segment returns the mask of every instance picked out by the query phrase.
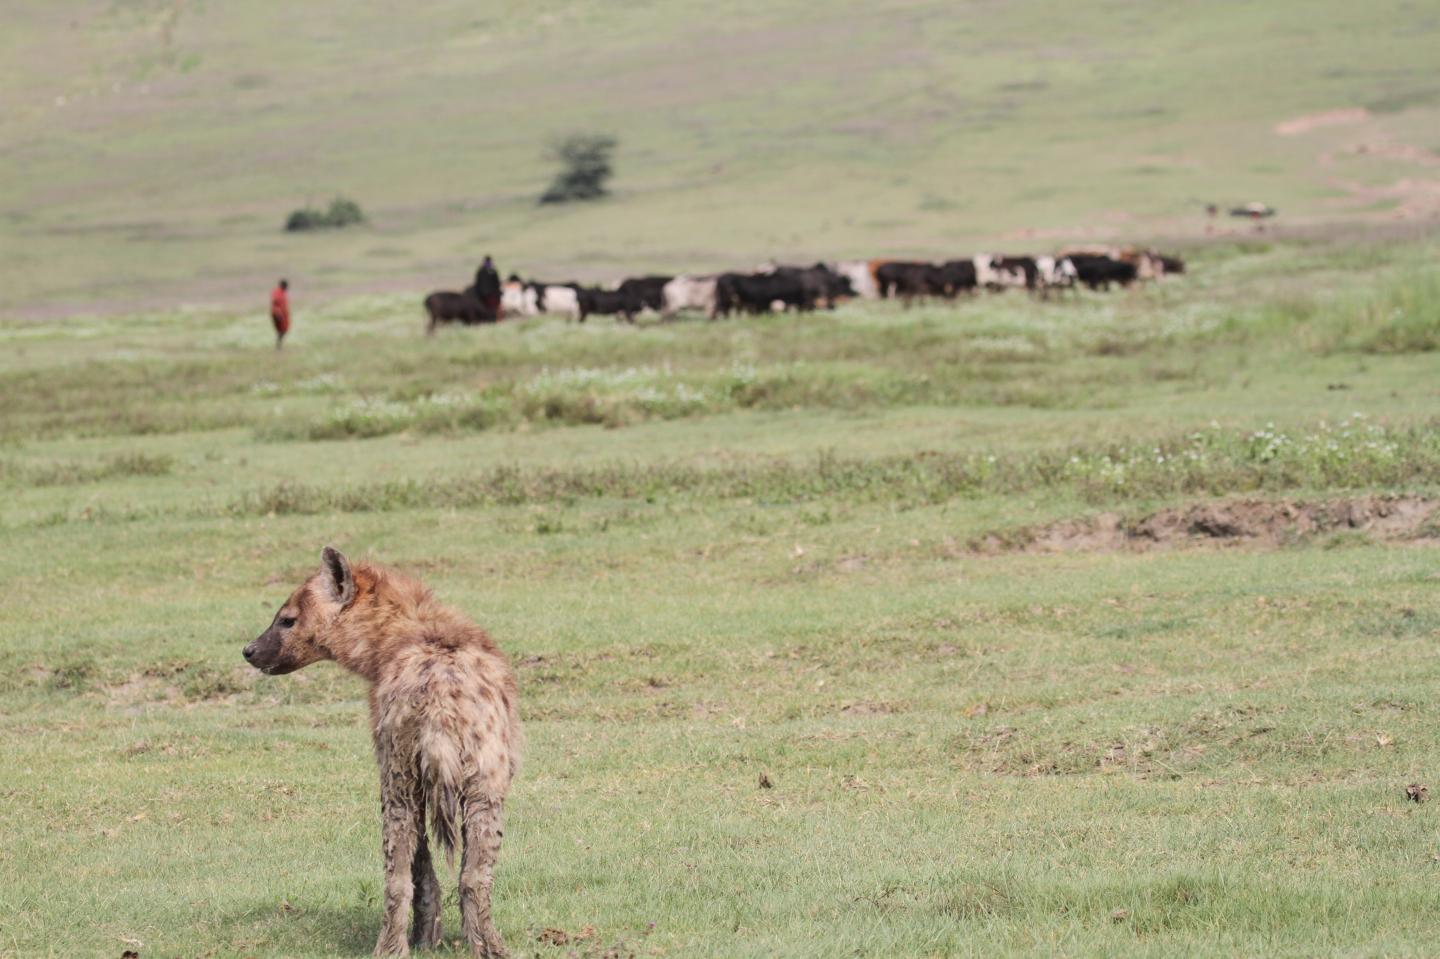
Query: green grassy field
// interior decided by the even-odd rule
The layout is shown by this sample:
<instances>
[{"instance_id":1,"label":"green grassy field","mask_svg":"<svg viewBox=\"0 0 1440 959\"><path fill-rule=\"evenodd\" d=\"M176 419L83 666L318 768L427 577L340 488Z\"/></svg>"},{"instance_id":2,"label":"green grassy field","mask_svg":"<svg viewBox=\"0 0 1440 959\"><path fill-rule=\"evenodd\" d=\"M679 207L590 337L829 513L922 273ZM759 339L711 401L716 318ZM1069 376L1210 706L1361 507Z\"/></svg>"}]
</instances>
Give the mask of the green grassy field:
<instances>
[{"instance_id":1,"label":"green grassy field","mask_svg":"<svg viewBox=\"0 0 1440 959\"><path fill-rule=\"evenodd\" d=\"M1440 96L1432 63L1440 19L1408 0L1190 4L1005 2L745 2L720 9L690 0L603 6L590 0L476 4L441 0L399 10L320 0L305 4L63 0L0 5L0 211L7 248L0 260L0 312L30 316L172 308L175 303L262 304L269 283L288 274L298 302L314 307L339 295L459 286L487 250L526 275L607 280L630 271L746 267L767 257L967 254L984 245L1041 252L1067 239L1193 239L1204 230L1203 204L1263 200L1281 208L1280 230L1339 220L1435 220ZM553 174L544 153L554 138L577 131L611 133L620 139L614 199L585 207L536 209L535 200ZM371 216L371 226L324 236L282 234L286 214L310 200L324 203L337 192L356 198ZM1284 122L1346 107L1369 112L1349 123L1276 130Z\"/></svg>"},{"instance_id":2,"label":"green grassy field","mask_svg":"<svg viewBox=\"0 0 1440 959\"><path fill-rule=\"evenodd\" d=\"M268 680L239 657L326 544L415 573L493 632L518 670L530 752L512 797L496 892L497 922L517 957L1432 955L1440 932L1438 805L1407 802L1410 783L1438 788L1436 547L1440 539L1440 179L1439 16L1407 0L1203 4L978 2L596 4L593 0L385 5L61 0L0 9L0 944L0 957L333 957L371 951L382 895L376 787L361 684L328 665ZM464 284L485 251L528 275L602 280L637 271L748 267L762 259L1046 250L1070 241L1156 241L1186 251L1190 276L1125 293L1051 301L988 295L952 307L849 304L832 314L623 326L535 319L424 337L421 291ZM537 209L552 140L577 131L619 137L614 197L593 205ZM317 236L280 232L290 210L340 193L365 207L367 226ZM1202 205L1255 199L1282 209L1265 236L1222 219L1208 238ZM261 309L276 276L292 278L297 329L279 354ZM447 951L460 954L453 880L445 876ZM1293 516L1333 520L1307 533Z\"/></svg>"},{"instance_id":3,"label":"green grassy field","mask_svg":"<svg viewBox=\"0 0 1440 959\"><path fill-rule=\"evenodd\" d=\"M1436 805L1406 802L1408 783L1437 785L1436 528L1426 524L1397 537L1336 529L1267 546L1179 540L1159 549L1033 549L1035 527L1115 513L1130 524L1163 507L1241 498L1296 503L1440 492L1439 277L1434 239L1350 235L1304 243L1215 245L1195 252L1191 277L1126 294L1047 303L994 295L948 309L849 304L833 314L629 327L534 320L425 337L411 296L352 297L299 313L292 344L277 355L264 319L217 309L0 323L0 583L0 956L335 956L367 954L378 927L380 868L375 784L360 685L326 664L277 680L251 674L239 655L326 543L413 571L491 630L518 665L530 753L513 795L496 893L498 924L517 956L1429 955L1440 929ZM452 945L459 923L452 891L445 912Z\"/></svg>"}]
</instances>

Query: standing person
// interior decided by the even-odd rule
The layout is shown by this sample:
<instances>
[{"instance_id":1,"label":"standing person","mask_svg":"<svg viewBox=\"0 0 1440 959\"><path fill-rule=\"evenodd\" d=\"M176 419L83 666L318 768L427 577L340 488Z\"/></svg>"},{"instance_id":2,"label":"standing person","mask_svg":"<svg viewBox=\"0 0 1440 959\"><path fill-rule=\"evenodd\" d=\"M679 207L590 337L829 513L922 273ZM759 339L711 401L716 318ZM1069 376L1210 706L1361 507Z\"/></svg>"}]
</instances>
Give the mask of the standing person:
<instances>
[{"instance_id":1,"label":"standing person","mask_svg":"<svg viewBox=\"0 0 1440 959\"><path fill-rule=\"evenodd\" d=\"M290 327L290 314L288 302L288 280L281 278L271 294L271 318L277 335L276 344L277 351L282 348L283 340Z\"/></svg>"},{"instance_id":2,"label":"standing person","mask_svg":"<svg viewBox=\"0 0 1440 959\"><path fill-rule=\"evenodd\" d=\"M487 254L477 271L475 279L475 294L487 311L498 321L501 317L501 285L499 275L491 257Z\"/></svg>"}]
</instances>

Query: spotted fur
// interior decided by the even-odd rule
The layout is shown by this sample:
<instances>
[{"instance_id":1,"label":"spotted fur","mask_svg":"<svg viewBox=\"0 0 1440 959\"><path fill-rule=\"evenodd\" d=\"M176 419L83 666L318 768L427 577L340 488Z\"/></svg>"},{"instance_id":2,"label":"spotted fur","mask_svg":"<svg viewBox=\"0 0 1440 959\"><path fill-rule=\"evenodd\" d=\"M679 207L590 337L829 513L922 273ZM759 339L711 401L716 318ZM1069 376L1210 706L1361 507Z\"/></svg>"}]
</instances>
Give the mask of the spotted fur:
<instances>
[{"instance_id":1,"label":"spotted fur","mask_svg":"<svg viewBox=\"0 0 1440 959\"><path fill-rule=\"evenodd\" d=\"M340 552L326 547L321 570L307 579L282 605L270 627L244 650L245 659L268 675L284 674L322 660L331 660L368 680L370 721L381 781L382 843L385 859L385 907L375 955L406 955L411 945L430 946L440 943L440 892L427 845L426 824L453 866L456 847L462 847L459 881L463 931L475 957L504 956L504 946L491 918L490 893L502 833L503 802L518 768L522 745L515 678L503 654L486 632L440 602L419 582L375 565L351 565ZM413 906L414 920L408 939L404 928Z\"/></svg>"}]
</instances>

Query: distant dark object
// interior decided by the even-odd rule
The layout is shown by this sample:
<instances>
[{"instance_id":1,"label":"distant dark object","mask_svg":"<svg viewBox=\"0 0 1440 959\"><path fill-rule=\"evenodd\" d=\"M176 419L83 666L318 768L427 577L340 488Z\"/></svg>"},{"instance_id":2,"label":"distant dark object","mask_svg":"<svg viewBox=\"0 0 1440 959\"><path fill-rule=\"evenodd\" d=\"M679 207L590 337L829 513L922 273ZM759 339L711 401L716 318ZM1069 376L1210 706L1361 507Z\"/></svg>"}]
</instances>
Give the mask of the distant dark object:
<instances>
[{"instance_id":1,"label":"distant dark object","mask_svg":"<svg viewBox=\"0 0 1440 959\"><path fill-rule=\"evenodd\" d=\"M617 291L639 302L641 306L659 312L664 309L664 286L672 280L674 276L652 275L636 278L627 278L618 285Z\"/></svg>"},{"instance_id":2,"label":"distant dark object","mask_svg":"<svg viewBox=\"0 0 1440 959\"><path fill-rule=\"evenodd\" d=\"M880 298L898 297L907 304L916 298L937 297L952 299L960 292L973 292L977 286L977 270L974 260L950 260L938 265L920 261L889 261L877 264L874 271Z\"/></svg>"},{"instance_id":3,"label":"distant dark object","mask_svg":"<svg viewBox=\"0 0 1440 959\"><path fill-rule=\"evenodd\" d=\"M838 274L822 262L810 267L779 266L752 274L726 273L716 277L714 317L723 317L735 312L755 314L768 313L778 309L785 311L810 312L818 306L833 310L837 300L857 295L849 278Z\"/></svg>"},{"instance_id":4,"label":"distant dark object","mask_svg":"<svg viewBox=\"0 0 1440 959\"><path fill-rule=\"evenodd\" d=\"M1162 266L1163 275L1180 274L1184 274L1186 271L1185 262L1179 257L1160 254L1157 257Z\"/></svg>"},{"instance_id":5,"label":"distant dark object","mask_svg":"<svg viewBox=\"0 0 1440 959\"><path fill-rule=\"evenodd\" d=\"M762 771L759 776L758 781L759 787L763 789L773 789L773 783L766 772Z\"/></svg>"},{"instance_id":6,"label":"distant dark object","mask_svg":"<svg viewBox=\"0 0 1440 959\"><path fill-rule=\"evenodd\" d=\"M733 312L757 314L770 312L776 303L780 303L786 311L792 308L802 312L808 312L814 309L815 298L813 290L808 289L798 272L793 270L778 270L768 273L749 274L725 273L717 278L715 316L728 316Z\"/></svg>"},{"instance_id":7,"label":"distant dark object","mask_svg":"<svg viewBox=\"0 0 1440 959\"><path fill-rule=\"evenodd\" d=\"M1257 201L1249 203L1239 207L1229 209L1229 216L1256 219L1268 218L1276 215L1277 211L1266 204Z\"/></svg>"},{"instance_id":8,"label":"distant dark object","mask_svg":"<svg viewBox=\"0 0 1440 959\"><path fill-rule=\"evenodd\" d=\"M1113 283L1123 287L1128 287L1138 279L1138 267L1133 263L1126 262L1102 255L1071 254L1068 258L1074 265L1079 282L1092 290L1108 290Z\"/></svg>"},{"instance_id":9,"label":"distant dark object","mask_svg":"<svg viewBox=\"0 0 1440 959\"><path fill-rule=\"evenodd\" d=\"M928 263L916 261L889 261L876 266L875 275L880 297L887 300L893 296L908 300L912 298L941 294L941 284L937 268Z\"/></svg>"},{"instance_id":10,"label":"distant dark object","mask_svg":"<svg viewBox=\"0 0 1440 959\"><path fill-rule=\"evenodd\" d=\"M540 199L541 204L551 204L598 199L608 194L606 184L613 174L611 155L618 143L614 137L603 135L572 135L554 147L552 156L563 167Z\"/></svg>"},{"instance_id":11,"label":"distant dark object","mask_svg":"<svg viewBox=\"0 0 1440 959\"><path fill-rule=\"evenodd\" d=\"M327 229L338 229L365 222L365 217L362 210L356 202L342 196L336 196L326 209L308 206L295 210L289 215L285 227L286 232L300 232Z\"/></svg>"},{"instance_id":12,"label":"distant dark object","mask_svg":"<svg viewBox=\"0 0 1440 959\"><path fill-rule=\"evenodd\" d=\"M590 314L607 315L615 315L630 323L634 322L635 314L644 309L644 304L633 290L609 290L582 287L576 290L579 322L583 322Z\"/></svg>"},{"instance_id":13,"label":"distant dark object","mask_svg":"<svg viewBox=\"0 0 1440 959\"><path fill-rule=\"evenodd\" d=\"M498 272L491 257L488 253L477 270L472 289L488 313L498 320L502 315L502 288Z\"/></svg>"},{"instance_id":14,"label":"distant dark object","mask_svg":"<svg viewBox=\"0 0 1440 959\"><path fill-rule=\"evenodd\" d=\"M487 307L471 287L462 292L438 291L427 296L423 303L430 320L426 332L432 335L441 323L455 322L471 325L496 322L498 318L497 312Z\"/></svg>"},{"instance_id":15,"label":"distant dark object","mask_svg":"<svg viewBox=\"0 0 1440 959\"><path fill-rule=\"evenodd\" d=\"M1406 787L1406 797L1411 801L1417 803L1424 803L1428 798L1428 787L1422 784L1417 783L1413 783Z\"/></svg>"}]
</instances>

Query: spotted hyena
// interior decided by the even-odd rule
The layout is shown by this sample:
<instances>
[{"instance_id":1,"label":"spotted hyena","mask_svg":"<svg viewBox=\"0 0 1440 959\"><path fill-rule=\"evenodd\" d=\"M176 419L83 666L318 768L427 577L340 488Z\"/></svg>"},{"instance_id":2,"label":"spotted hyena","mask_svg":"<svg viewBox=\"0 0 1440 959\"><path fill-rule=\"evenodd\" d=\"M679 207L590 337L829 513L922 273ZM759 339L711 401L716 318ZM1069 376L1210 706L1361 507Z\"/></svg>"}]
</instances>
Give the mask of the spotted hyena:
<instances>
[{"instance_id":1,"label":"spotted hyena","mask_svg":"<svg viewBox=\"0 0 1440 959\"><path fill-rule=\"evenodd\" d=\"M502 804L517 769L521 746L516 683L507 660L486 632L437 601L421 583L375 565L352 565L334 548L322 551L322 569L307 579L280 607L269 627L243 650L245 660L268 676L289 673L321 660L332 660L370 681L369 712L381 783L382 839L385 864L385 902L376 955L405 955L411 946L433 946L441 940L441 893L428 849L425 819L453 865L456 844L463 844L459 880L463 930L475 957L504 956L504 946L491 918L492 876L502 837ZM407 943L406 924L413 903L414 917Z\"/></svg>"}]
</instances>

